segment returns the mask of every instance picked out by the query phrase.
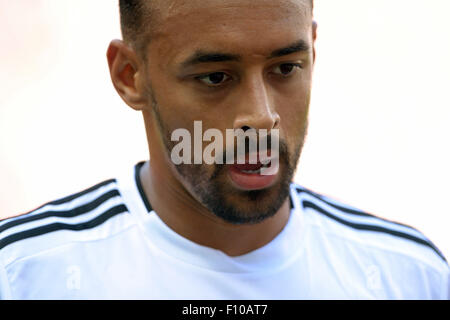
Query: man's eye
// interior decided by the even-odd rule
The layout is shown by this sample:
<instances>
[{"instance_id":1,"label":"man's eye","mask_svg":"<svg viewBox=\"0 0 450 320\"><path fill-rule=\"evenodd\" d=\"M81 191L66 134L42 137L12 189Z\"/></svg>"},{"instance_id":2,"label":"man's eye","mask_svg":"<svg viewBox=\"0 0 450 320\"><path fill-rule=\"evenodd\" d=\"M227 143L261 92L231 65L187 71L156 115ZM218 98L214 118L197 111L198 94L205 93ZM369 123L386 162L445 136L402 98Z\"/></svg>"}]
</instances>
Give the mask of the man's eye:
<instances>
[{"instance_id":1,"label":"man's eye","mask_svg":"<svg viewBox=\"0 0 450 320\"><path fill-rule=\"evenodd\" d=\"M217 86L222 84L228 80L229 80L230 76L222 72L216 72L214 73L213 73L197 77L197 79L209 86Z\"/></svg>"},{"instance_id":2,"label":"man's eye","mask_svg":"<svg viewBox=\"0 0 450 320\"><path fill-rule=\"evenodd\" d=\"M284 63L286 64L282 64L276 67L274 73L277 74L284 76L288 76L295 72L297 68L301 68L301 66L300 64L290 63Z\"/></svg>"}]
</instances>

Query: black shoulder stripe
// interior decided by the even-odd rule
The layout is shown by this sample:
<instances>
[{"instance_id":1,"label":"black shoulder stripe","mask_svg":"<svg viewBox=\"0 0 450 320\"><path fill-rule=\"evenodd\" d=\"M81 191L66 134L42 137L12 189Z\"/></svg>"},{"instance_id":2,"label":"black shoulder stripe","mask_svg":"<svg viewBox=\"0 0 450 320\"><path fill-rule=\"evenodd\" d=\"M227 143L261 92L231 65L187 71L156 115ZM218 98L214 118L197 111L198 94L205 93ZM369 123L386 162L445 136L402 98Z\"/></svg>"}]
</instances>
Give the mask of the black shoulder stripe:
<instances>
[{"instance_id":1,"label":"black shoulder stripe","mask_svg":"<svg viewBox=\"0 0 450 320\"><path fill-rule=\"evenodd\" d=\"M93 186L80 192L73 194L63 198L46 203L34 209L16 216L10 217L8 217L4 219L0 219L0 222L3 221L20 216L29 214L30 213L40 209L45 206L50 205L59 205L64 203L69 202L77 198L87 194L96 190L111 183L116 182L116 179L110 179Z\"/></svg>"},{"instance_id":2,"label":"black shoulder stripe","mask_svg":"<svg viewBox=\"0 0 450 320\"><path fill-rule=\"evenodd\" d=\"M119 190L114 189L100 196L96 199L86 204L72 209L57 211L45 211L39 214L28 216L8 222L0 226L0 233L5 230L9 228L29 222L38 220L43 219L49 217L73 217L81 215L93 210L98 207L103 203L112 198L120 195Z\"/></svg>"},{"instance_id":3,"label":"black shoulder stripe","mask_svg":"<svg viewBox=\"0 0 450 320\"><path fill-rule=\"evenodd\" d=\"M416 229L408 225L390 220L376 216L377 215L370 214L363 211L350 208L338 205L327 200L321 195L306 189L296 187L296 190L300 193L305 193L310 195L314 197L332 207L339 210L349 214L361 216L374 218L380 220L390 223L408 228L417 232L420 232Z\"/></svg>"},{"instance_id":4,"label":"black shoulder stripe","mask_svg":"<svg viewBox=\"0 0 450 320\"><path fill-rule=\"evenodd\" d=\"M111 208L102 214L93 219L89 221L77 224L54 223L24 231L13 234L2 239L0 239L0 249L1 249L8 245L21 240L46 234L52 232L60 230L66 230L79 231L89 229L91 229L100 225L109 219L117 215L128 211L126 206L122 204Z\"/></svg>"},{"instance_id":5,"label":"black shoulder stripe","mask_svg":"<svg viewBox=\"0 0 450 320\"><path fill-rule=\"evenodd\" d=\"M80 197L96 190L100 188L109 184L117 182L116 181L116 179L111 179L104 181L80 192L74 194L63 198L61 199L50 202L50 204L52 204L56 205L65 203L73 200L76 198Z\"/></svg>"},{"instance_id":6,"label":"black shoulder stripe","mask_svg":"<svg viewBox=\"0 0 450 320\"><path fill-rule=\"evenodd\" d=\"M303 199L302 204L304 208L310 208L340 223L355 229L359 230L379 232L388 234L407 239L415 242L419 244L424 245L430 248L434 251L445 261L446 261L445 257L433 243L406 233L378 226L371 225L367 224L359 224L350 222L342 219L330 213L321 207L314 203Z\"/></svg>"}]
</instances>

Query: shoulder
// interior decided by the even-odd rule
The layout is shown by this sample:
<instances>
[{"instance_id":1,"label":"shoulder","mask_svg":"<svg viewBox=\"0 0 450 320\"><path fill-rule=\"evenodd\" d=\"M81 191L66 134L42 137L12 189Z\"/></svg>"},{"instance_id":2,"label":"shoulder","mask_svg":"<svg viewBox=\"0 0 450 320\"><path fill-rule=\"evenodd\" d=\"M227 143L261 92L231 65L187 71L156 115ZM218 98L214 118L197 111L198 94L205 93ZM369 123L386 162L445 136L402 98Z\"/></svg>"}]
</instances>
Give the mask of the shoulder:
<instances>
[{"instance_id":1,"label":"shoulder","mask_svg":"<svg viewBox=\"0 0 450 320\"><path fill-rule=\"evenodd\" d=\"M107 237L112 234L117 233L127 225L121 221L128 210L121 196L116 179L110 179L95 185L85 190L45 204L27 213L6 219L0 221L0 256L4 266L16 260L58 247L75 242L94 240Z\"/></svg>"},{"instance_id":2,"label":"shoulder","mask_svg":"<svg viewBox=\"0 0 450 320\"><path fill-rule=\"evenodd\" d=\"M448 278L449 270L448 264L443 254L425 235L413 227L376 216L363 211L327 196L318 193L294 183L292 186L298 198L298 202L309 223L315 226L317 231L338 243L345 243L346 248L351 248L357 252L372 257L374 261L385 261L389 267L395 267L405 263L413 264L431 272Z\"/></svg>"}]
</instances>

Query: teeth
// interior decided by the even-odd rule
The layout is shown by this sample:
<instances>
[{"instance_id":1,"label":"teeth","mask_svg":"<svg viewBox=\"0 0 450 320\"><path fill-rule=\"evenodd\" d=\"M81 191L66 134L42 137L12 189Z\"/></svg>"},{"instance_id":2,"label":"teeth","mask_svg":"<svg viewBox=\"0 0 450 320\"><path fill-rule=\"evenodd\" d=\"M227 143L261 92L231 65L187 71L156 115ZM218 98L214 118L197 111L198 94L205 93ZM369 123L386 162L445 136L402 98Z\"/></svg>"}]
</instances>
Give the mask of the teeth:
<instances>
[{"instance_id":1,"label":"teeth","mask_svg":"<svg viewBox=\"0 0 450 320\"><path fill-rule=\"evenodd\" d=\"M242 172L252 174L261 172L260 171L260 169L256 169L258 170L241 170Z\"/></svg>"}]
</instances>

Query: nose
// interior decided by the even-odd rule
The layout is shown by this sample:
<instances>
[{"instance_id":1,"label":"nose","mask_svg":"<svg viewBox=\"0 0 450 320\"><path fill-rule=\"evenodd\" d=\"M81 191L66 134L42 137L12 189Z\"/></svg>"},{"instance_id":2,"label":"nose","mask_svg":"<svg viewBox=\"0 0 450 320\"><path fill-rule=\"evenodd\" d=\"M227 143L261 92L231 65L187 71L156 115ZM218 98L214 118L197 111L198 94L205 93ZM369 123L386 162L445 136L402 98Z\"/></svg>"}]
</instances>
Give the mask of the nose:
<instances>
[{"instance_id":1,"label":"nose","mask_svg":"<svg viewBox=\"0 0 450 320\"><path fill-rule=\"evenodd\" d=\"M244 131L249 128L258 129L265 129L269 131L278 127L280 122L280 117L274 107L272 99L262 76L255 76L243 83L237 101L237 109L234 121L234 129L243 129Z\"/></svg>"}]
</instances>

